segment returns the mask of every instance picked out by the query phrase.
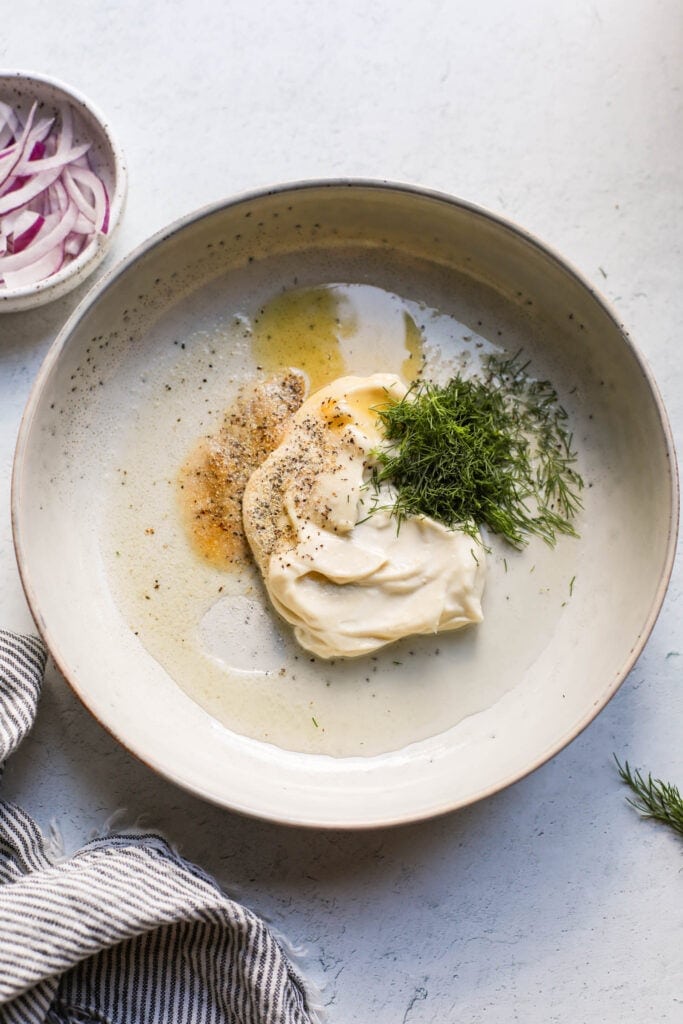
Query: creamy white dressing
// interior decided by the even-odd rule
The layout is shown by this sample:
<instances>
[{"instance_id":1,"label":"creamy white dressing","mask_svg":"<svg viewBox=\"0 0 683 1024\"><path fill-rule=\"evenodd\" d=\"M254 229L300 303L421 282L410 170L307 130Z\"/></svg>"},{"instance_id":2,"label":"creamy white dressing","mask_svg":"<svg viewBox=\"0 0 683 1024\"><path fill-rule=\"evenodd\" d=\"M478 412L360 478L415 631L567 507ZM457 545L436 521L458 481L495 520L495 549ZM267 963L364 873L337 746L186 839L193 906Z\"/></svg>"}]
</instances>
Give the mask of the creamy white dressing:
<instances>
[{"instance_id":1,"label":"creamy white dressing","mask_svg":"<svg viewBox=\"0 0 683 1024\"><path fill-rule=\"evenodd\" d=\"M252 475L244 496L244 524L274 608L294 627L295 636L302 646L322 658L359 657L407 636L453 630L482 620L481 600L485 574L485 554L479 539L448 528L428 517L408 517L398 526L389 509L395 496L386 485L376 494L368 486L373 451L384 441L374 408L403 398L408 391L397 375L375 374L366 378L348 377L338 379L309 398L295 414L283 442ZM380 507L369 515L372 504Z\"/></svg>"}]
</instances>

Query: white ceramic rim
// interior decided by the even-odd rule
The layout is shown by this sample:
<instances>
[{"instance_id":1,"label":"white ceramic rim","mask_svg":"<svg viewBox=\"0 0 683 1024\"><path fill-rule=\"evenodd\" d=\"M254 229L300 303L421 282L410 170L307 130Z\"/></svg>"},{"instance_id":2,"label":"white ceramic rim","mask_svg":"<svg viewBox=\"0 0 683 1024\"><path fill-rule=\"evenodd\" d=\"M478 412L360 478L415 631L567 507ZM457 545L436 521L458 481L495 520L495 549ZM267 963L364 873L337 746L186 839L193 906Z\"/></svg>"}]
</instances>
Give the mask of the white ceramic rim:
<instances>
[{"instance_id":1,"label":"white ceramic rim","mask_svg":"<svg viewBox=\"0 0 683 1024\"><path fill-rule=\"evenodd\" d=\"M609 303L582 273L552 248L515 223L469 201L412 183L377 179L338 178L302 180L244 192L226 200L214 202L182 217L144 241L101 278L80 302L50 347L33 385L20 425L13 466L11 503L14 546L21 580L27 601L37 623L42 621L38 608L38 599L30 580L18 533L18 498L21 472L28 435L44 384L76 324L117 278L128 271L147 252L180 232L185 227L222 209L285 193L324 188L361 188L404 192L463 208L515 234L553 260L587 290L614 323L632 354L653 396L666 445L671 477L671 499L665 562L658 586L638 640L608 687L581 720L524 768L464 799L448 801L420 812L373 821L326 821L323 825L284 814L266 819L297 827L356 830L395 826L428 819L474 804L516 783L539 768L573 741L593 720L613 697L639 658L657 620L670 580L676 552L680 510L679 476L674 440L665 406L652 372ZM91 710L87 695L70 678L49 629L44 624L39 630L56 664L78 698L102 726L130 753L158 774L197 796L236 812L260 819L264 817L236 801L227 804L175 774L172 767L158 763L143 751L134 749Z\"/></svg>"},{"instance_id":2,"label":"white ceramic rim","mask_svg":"<svg viewBox=\"0 0 683 1024\"><path fill-rule=\"evenodd\" d=\"M102 112L80 91L60 80L44 74L21 70L0 69L0 79L17 79L29 83L35 81L59 90L77 106L83 108L99 125L111 148L114 159L113 174L114 184L113 193L110 199L109 228L106 235L94 237L77 257L56 273L38 282L18 288L0 290L0 312L4 304L13 305L24 299L35 299L40 294L41 298L55 292L65 294L73 278L86 278L85 269L93 270L103 257L120 222L124 211L128 184L128 176L123 151L111 130ZM8 312L17 311L22 307L18 305Z\"/></svg>"}]
</instances>

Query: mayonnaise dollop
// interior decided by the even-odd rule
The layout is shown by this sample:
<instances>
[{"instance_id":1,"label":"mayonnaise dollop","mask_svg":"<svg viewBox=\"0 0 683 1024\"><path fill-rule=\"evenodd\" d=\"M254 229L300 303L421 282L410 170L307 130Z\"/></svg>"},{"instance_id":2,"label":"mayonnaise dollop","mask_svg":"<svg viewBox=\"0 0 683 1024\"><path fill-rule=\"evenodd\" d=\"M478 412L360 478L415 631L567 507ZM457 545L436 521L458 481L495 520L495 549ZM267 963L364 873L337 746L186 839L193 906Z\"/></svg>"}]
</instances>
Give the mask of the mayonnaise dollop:
<instances>
[{"instance_id":1,"label":"mayonnaise dollop","mask_svg":"<svg viewBox=\"0 0 683 1024\"><path fill-rule=\"evenodd\" d=\"M299 644L322 658L353 657L366 654L402 637L456 629L482 620L481 600L485 575L485 551L478 538L446 527L428 517L409 517L398 524L388 509L369 512L373 506L392 505L393 494L388 487L377 496L367 485L373 462L372 453L384 440L374 408L404 398L407 389L398 377L387 373L363 378L341 377L308 398L293 416L281 444L250 477L243 498L243 525L274 607L292 625Z\"/></svg>"}]
</instances>

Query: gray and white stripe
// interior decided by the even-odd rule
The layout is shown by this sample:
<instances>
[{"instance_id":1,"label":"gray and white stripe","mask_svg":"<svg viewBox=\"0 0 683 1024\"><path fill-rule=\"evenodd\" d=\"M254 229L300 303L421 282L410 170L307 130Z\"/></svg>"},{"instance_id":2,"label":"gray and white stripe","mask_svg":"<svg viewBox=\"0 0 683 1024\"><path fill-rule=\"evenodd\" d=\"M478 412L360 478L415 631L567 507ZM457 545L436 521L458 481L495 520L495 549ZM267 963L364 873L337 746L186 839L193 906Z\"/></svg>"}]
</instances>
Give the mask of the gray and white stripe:
<instances>
[{"instance_id":1,"label":"gray and white stripe","mask_svg":"<svg viewBox=\"0 0 683 1024\"><path fill-rule=\"evenodd\" d=\"M116 835L90 842L68 860L54 863L36 823L17 806L0 802L0 1024L227 1024L313 1024L316 1018L301 980L268 928L258 917L225 896L215 882L195 866L181 859L158 835ZM12 752L33 720L45 663L45 650L38 640L0 631L0 753Z\"/></svg>"},{"instance_id":2,"label":"gray and white stripe","mask_svg":"<svg viewBox=\"0 0 683 1024\"><path fill-rule=\"evenodd\" d=\"M46 651L42 642L36 637L27 637L0 630L0 768L30 728L34 720L46 661Z\"/></svg>"}]
</instances>

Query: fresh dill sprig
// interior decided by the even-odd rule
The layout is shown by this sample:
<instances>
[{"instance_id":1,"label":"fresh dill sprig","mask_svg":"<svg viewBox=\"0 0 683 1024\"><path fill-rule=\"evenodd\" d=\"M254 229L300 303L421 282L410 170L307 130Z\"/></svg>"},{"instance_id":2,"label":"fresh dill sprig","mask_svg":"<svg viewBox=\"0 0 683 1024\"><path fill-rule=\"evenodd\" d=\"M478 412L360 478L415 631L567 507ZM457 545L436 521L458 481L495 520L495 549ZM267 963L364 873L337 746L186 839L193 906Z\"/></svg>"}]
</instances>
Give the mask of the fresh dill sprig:
<instances>
[{"instance_id":1,"label":"fresh dill sprig","mask_svg":"<svg viewBox=\"0 0 683 1024\"><path fill-rule=\"evenodd\" d=\"M635 799L628 799L627 802L644 817L654 819L667 825L683 836L683 799L677 787L658 779L653 779L649 772L646 780L639 770L632 771L627 760L622 767L615 754L614 757L620 777L630 788L635 795Z\"/></svg>"},{"instance_id":2,"label":"fresh dill sprig","mask_svg":"<svg viewBox=\"0 0 683 1024\"><path fill-rule=\"evenodd\" d=\"M391 509L399 523L408 516L427 515L452 528L459 527L474 536L481 523L516 547L523 547L528 534L537 534L552 546L560 533L577 536L571 521L581 507L580 492L584 483L576 470L571 434L566 427L567 416L551 383L533 379L518 354L511 358L489 357L484 363L484 375L480 378L453 377L444 387L425 381L415 383L402 401L376 409L389 445L374 452L376 463L372 479L376 495L382 483L391 482L397 494Z\"/></svg>"}]
</instances>

